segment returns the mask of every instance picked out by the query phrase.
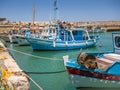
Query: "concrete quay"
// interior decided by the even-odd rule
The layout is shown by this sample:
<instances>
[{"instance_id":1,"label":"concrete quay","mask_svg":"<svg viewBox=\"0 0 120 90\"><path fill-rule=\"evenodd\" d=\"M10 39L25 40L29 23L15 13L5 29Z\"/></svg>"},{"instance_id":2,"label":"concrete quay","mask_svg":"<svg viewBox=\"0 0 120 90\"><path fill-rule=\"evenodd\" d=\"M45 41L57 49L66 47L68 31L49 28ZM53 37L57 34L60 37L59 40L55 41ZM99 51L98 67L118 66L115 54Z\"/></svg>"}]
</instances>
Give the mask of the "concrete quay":
<instances>
[{"instance_id":1,"label":"concrete quay","mask_svg":"<svg viewBox=\"0 0 120 90\"><path fill-rule=\"evenodd\" d=\"M74 26L77 27L91 27L100 26L102 30L103 29L109 31L113 31L120 30L120 21L97 21L93 22L74 22Z\"/></svg>"},{"instance_id":2,"label":"concrete quay","mask_svg":"<svg viewBox=\"0 0 120 90\"><path fill-rule=\"evenodd\" d=\"M0 76L0 90L30 90L30 86L28 77L27 76L20 68L17 64L16 62L10 54L6 48L0 40L0 73L1 71Z\"/></svg>"}]
</instances>

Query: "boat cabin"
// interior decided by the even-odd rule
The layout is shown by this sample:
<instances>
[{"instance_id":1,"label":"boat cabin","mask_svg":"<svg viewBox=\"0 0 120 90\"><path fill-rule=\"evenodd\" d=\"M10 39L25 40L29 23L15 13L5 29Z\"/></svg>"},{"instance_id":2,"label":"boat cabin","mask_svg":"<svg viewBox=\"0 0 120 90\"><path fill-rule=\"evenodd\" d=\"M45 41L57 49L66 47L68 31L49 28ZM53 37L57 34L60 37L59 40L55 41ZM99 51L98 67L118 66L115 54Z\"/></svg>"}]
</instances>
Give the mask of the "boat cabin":
<instances>
[{"instance_id":1,"label":"boat cabin","mask_svg":"<svg viewBox=\"0 0 120 90\"><path fill-rule=\"evenodd\" d=\"M59 38L63 41L77 41L86 40L90 39L88 32L85 30L65 30L61 29L59 32Z\"/></svg>"}]
</instances>

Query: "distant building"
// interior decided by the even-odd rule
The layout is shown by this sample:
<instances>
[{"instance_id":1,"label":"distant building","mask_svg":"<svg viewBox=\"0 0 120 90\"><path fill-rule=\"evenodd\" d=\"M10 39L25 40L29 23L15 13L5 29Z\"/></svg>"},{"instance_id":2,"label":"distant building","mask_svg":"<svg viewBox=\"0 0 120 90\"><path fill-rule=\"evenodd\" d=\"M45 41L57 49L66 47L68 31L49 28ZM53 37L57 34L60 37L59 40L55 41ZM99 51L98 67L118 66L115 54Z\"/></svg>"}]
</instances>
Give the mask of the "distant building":
<instances>
[{"instance_id":1,"label":"distant building","mask_svg":"<svg viewBox=\"0 0 120 90\"><path fill-rule=\"evenodd\" d=\"M8 24L10 22L5 18L0 18L0 24Z\"/></svg>"},{"instance_id":2,"label":"distant building","mask_svg":"<svg viewBox=\"0 0 120 90\"><path fill-rule=\"evenodd\" d=\"M0 18L0 22L3 22L8 20L5 18Z\"/></svg>"}]
</instances>

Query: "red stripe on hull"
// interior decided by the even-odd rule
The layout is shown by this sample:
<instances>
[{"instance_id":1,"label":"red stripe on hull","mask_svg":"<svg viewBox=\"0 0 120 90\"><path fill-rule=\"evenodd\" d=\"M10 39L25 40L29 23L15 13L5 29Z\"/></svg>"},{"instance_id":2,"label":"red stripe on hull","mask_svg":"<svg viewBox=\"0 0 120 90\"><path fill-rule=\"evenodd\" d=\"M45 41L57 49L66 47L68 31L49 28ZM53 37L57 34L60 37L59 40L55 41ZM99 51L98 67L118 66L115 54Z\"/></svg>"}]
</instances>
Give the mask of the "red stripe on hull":
<instances>
[{"instance_id":1,"label":"red stripe on hull","mask_svg":"<svg viewBox=\"0 0 120 90\"><path fill-rule=\"evenodd\" d=\"M101 79L112 80L119 81L120 80L120 76L116 75L109 74L105 74L97 72L86 71L84 70L80 70L76 68L67 67L67 69L70 74L74 74L84 76L95 78Z\"/></svg>"}]
</instances>

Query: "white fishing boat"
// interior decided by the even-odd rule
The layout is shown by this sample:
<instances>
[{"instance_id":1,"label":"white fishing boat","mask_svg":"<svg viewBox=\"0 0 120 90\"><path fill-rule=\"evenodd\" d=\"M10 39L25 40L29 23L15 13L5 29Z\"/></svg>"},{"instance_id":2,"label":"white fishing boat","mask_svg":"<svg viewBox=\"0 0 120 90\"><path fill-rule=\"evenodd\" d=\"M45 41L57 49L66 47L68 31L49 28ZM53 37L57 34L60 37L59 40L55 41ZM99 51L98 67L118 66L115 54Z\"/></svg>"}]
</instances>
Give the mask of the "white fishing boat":
<instances>
[{"instance_id":1,"label":"white fishing boat","mask_svg":"<svg viewBox=\"0 0 120 90\"><path fill-rule=\"evenodd\" d=\"M15 38L16 36L17 44L20 46L28 46L29 44L25 38L25 36L23 35L16 35Z\"/></svg>"},{"instance_id":2,"label":"white fishing boat","mask_svg":"<svg viewBox=\"0 0 120 90\"><path fill-rule=\"evenodd\" d=\"M29 44L25 38L27 37L31 37L30 29L25 29L27 30L20 30L18 34L14 35L14 36L16 39L18 45L23 46L28 46Z\"/></svg>"},{"instance_id":3,"label":"white fishing boat","mask_svg":"<svg viewBox=\"0 0 120 90\"><path fill-rule=\"evenodd\" d=\"M0 35L1 40L2 39L6 42L10 42L10 40L8 34L4 34Z\"/></svg>"},{"instance_id":4,"label":"white fishing boat","mask_svg":"<svg viewBox=\"0 0 120 90\"><path fill-rule=\"evenodd\" d=\"M15 33L14 32L16 31L13 30L11 31L10 31L1 35L0 36L5 42L16 43L17 43L15 37L14 38Z\"/></svg>"},{"instance_id":5,"label":"white fishing boat","mask_svg":"<svg viewBox=\"0 0 120 90\"><path fill-rule=\"evenodd\" d=\"M10 34L8 36L11 44L12 43L17 43L17 42L16 38L14 34Z\"/></svg>"}]
</instances>

